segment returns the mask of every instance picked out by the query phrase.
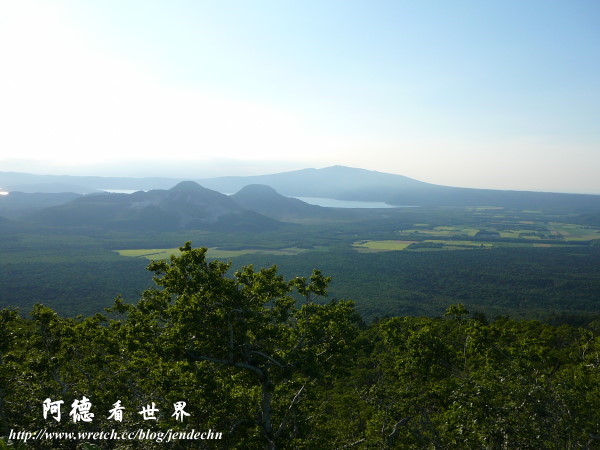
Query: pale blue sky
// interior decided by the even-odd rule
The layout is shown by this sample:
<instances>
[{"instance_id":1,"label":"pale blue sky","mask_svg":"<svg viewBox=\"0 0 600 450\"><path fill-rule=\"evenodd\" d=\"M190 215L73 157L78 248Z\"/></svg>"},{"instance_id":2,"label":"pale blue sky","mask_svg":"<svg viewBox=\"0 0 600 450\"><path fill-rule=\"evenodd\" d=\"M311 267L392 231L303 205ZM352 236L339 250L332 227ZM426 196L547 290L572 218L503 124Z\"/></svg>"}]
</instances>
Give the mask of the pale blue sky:
<instances>
[{"instance_id":1,"label":"pale blue sky","mask_svg":"<svg viewBox=\"0 0 600 450\"><path fill-rule=\"evenodd\" d=\"M50 173L193 176L260 173L339 164L400 174L433 183L457 186L600 193L600 1L304 1L45 1L21 0L0 2L0 111L0 169Z\"/></svg>"}]
</instances>

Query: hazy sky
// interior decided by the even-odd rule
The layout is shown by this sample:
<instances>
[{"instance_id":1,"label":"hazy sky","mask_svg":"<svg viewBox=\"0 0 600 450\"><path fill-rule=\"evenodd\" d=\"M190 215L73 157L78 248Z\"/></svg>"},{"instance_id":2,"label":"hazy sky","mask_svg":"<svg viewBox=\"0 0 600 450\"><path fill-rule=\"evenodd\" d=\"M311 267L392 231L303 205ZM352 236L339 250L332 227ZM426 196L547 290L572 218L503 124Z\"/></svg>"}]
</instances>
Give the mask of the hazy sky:
<instances>
[{"instance_id":1,"label":"hazy sky","mask_svg":"<svg viewBox=\"0 0 600 450\"><path fill-rule=\"evenodd\" d=\"M455 186L600 193L600 2L596 0L403 1L363 0L123 1L0 0L0 170L41 173L202 177L229 174L254 174L339 164L401 174L424 181Z\"/></svg>"}]
</instances>

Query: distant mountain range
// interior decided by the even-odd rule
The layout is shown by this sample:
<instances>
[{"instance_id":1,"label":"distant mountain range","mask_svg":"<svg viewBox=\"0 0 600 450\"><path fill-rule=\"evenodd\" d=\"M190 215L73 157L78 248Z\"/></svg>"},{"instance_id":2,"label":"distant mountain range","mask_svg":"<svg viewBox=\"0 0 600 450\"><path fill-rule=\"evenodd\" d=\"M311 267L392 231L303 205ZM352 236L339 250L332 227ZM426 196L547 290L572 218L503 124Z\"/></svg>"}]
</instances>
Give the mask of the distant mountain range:
<instances>
[{"instance_id":1,"label":"distant mountain range","mask_svg":"<svg viewBox=\"0 0 600 450\"><path fill-rule=\"evenodd\" d=\"M150 177L144 178L122 177L79 176L59 175L42 175L12 172L0 172L0 188L9 191L16 191L28 193L55 193L72 192L82 194L87 194L106 189L137 190L168 189L185 179Z\"/></svg>"},{"instance_id":2,"label":"distant mountain range","mask_svg":"<svg viewBox=\"0 0 600 450\"><path fill-rule=\"evenodd\" d=\"M32 213L44 208L60 205L80 197L82 195L70 192L58 193L27 193L16 191L9 194L0 196L0 216L7 218L15 218Z\"/></svg>"},{"instance_id":3,"label":"distant mountain range","mask_svg":"<svg viewBox=\"0 0 600 450\"><path fill-rule=\"evenodd\" d=\"M341 166L334 166L321 169L306 169L269 175L237 177L222 177L198 180L203 186L223 192L235 192L250 184L263 184L271 187L283 195L297 197L318 197L345 200L374 201L386 201L393 192L429 189L434 185L415 180L404 176Z\"/></svg>"},{"instance_id":4,"label":"distant mountain range","mask_svg":"<svg viewBox=\"0 0 600 450\"><path fill-rule=\"evenodd\" d=\"M422 182L404 176L341 166L333 166L321 169L307 169L260 176L233 176L194 180L205 188L228 194L236 193L234 198L239 206L257 211L266 212L285 197L319 197L343 200L374 201L385 202L391 205L410 206L496 206L521 209L548 209L583 213L600 211L600 195L573 194L464 188L443 186ZM48 176L0 172L0 186L8 191L39 192L61 192L70 191L81 194L95 192L101 189L124 190L166 190L185 180L168 178L83 177L73 176ZM276 217L285 218L300 215L319 215L325 212L306 206L286 204L290 209L287 213L281 204ZM253 203L259 190L271 200L266 203ZM0 196L0 216L4 215L2 211L3 198L8 196ZM249 187L245 193L244 188L252 185L262 185L270 188Z\"/></svg>"}]
</instances>

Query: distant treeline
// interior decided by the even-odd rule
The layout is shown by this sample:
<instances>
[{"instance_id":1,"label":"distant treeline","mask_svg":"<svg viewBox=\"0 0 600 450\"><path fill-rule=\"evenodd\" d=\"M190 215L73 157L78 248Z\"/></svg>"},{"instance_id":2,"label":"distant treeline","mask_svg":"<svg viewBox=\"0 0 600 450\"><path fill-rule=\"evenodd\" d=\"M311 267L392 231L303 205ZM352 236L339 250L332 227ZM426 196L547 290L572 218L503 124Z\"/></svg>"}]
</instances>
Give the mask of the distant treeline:
<instances>
[{"instance_id":1,"label":"distant treeline","mask_svg":"<svg viewBox=\"0 0 600 450\"><path fill-rule=\"evenodd\" d=\"M334 275L329 294L334 298L351 298L356 301L358 310L368 323L378 318L402 315L440 316L448 304L463 302L470 310L484 312L490 317L503 316L542 319L561 313L579 317L573 324L579 326L582 320L588 323L594 320L600 296L600 253L596 247L560 248L508 248L504 249L432 252L387 252L372 254L361 254L349 248L334 248L327 252L307 252L292 256L251 254L232 258L235 267L253 263L259 266L277 265L286 276L309 273L315 266ZM17 306L25 315L35 303L47 304L60 313L70 316L81 314L90 315L104 310L119 293L132 302L153 281L146 270L147 260L121 258L115 253L100 249L83 261L78 257L68 258L73 250L66 248L62 251L33 257L26 251L21 258L14 256L11 264L0 262L0 306Z\"/></svg>"}]
</instances>

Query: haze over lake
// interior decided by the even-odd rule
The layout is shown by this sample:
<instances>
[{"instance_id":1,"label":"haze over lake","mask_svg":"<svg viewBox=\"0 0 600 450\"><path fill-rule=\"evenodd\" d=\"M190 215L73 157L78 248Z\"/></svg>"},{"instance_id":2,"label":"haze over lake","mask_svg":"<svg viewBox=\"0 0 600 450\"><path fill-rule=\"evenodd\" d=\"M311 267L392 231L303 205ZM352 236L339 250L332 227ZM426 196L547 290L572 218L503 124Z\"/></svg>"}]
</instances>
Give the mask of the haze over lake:
<instances>
[{"instance_id":1,"label":"haze over lake","mask_svg":"<svg viewBox=\"0 0 600 450\"><path fill-rule=\"evenodd\" d=\"M327 198L305 197L293 197L310 204L324 207L347 208L397 208L401 206L390 205L384 202L355 201L341 200Z\"/></svg>"}]
</instances>

